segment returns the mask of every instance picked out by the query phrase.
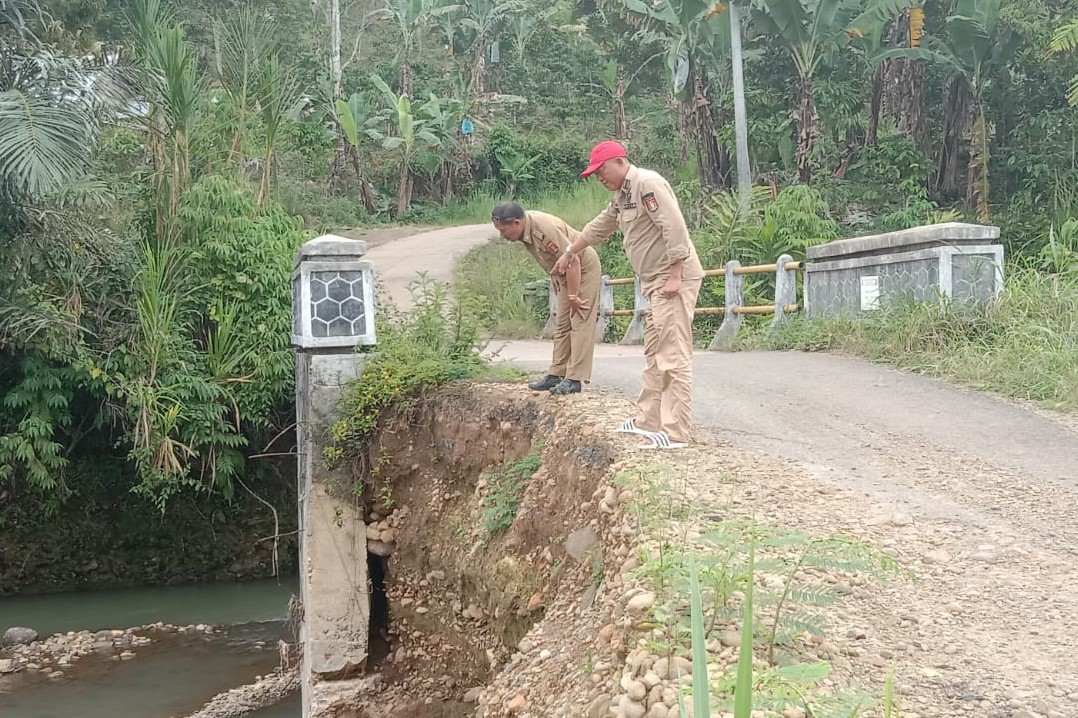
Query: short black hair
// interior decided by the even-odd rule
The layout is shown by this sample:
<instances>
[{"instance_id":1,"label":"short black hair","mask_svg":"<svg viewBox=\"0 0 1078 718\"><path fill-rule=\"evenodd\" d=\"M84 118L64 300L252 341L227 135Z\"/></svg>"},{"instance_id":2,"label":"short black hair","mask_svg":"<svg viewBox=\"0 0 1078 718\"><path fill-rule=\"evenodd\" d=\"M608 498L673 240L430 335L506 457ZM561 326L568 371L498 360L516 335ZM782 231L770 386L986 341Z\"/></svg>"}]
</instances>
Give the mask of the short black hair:
<instances>
[{"instance_id":1,"label":"short black hair","mask_svg":"<svg viewBox=\"0 0 1078 718\"><path fill-rule=\"evenodd\" d=\"M518 203L510 201L504 201L495 206L491 214L491 219L499 223L503 224L514 220L523 219L525 215L523 207Z\"/></svg>"}]
</instances>

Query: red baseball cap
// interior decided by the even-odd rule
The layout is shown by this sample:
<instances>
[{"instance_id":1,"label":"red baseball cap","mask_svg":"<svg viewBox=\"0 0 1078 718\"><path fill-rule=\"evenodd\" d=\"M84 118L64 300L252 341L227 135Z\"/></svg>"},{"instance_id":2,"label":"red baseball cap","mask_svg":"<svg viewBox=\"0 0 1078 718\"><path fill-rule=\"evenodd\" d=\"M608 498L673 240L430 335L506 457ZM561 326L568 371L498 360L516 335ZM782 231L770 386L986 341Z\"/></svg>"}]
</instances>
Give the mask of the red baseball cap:
<instances>
[{"instance_id":1,"label":"red baseball cap","mask_svg":"<svg viewBox=\"0 0 1078 718\"><path fill-rule=\"evenodd\" d=\"M579 175L583 178L587 178L596 171L602 164L608 160L616 158L623 158L627 156L626 149L621 143L612 140L608 140L599 143L591 150L588 167Z\"/></svg>"}]
</instances>

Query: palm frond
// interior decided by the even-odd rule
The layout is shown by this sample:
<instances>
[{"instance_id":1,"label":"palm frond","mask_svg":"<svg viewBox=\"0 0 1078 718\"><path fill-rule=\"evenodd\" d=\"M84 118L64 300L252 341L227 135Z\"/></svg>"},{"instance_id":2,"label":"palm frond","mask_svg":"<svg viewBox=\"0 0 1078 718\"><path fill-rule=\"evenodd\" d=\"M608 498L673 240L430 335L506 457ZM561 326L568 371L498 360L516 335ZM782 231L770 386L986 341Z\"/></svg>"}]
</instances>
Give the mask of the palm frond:
<instances>
[{"instance_id":1,"label":"palm frond","mask_svg":"<svg viewBox=\"0 0 1078 718\"><path fill-rule=\"evenodd\" d=\"M1070 82L1067 95L1068 103L1072 106L1078 106L1078 74Z\"/></svg>"},{"instance_id":2,"label":"palm frond","mask_svg":"<svg viewBox=\"0 0 1078 718\"><path fill-rule=\"evenodd\" d=\"M0 92L0 179L27 194L39 196L55 191L85 172L89 162L89 151L93 138L92 128L78 106L60 104L56 98L39 96L16 89Z\"/></svg>"},{"instance_id":3,"label":"palm frond","mask_svg":"<svg viewBox=\"0 0 1078 718\"><path fill-rule=\"evenodd\" d=\"M1048 54L1054 54L1071 51L1078 47L1078 19L1074 19L1057 29L1054 33L1049 43Z\"/></svg>"}]
</instances>

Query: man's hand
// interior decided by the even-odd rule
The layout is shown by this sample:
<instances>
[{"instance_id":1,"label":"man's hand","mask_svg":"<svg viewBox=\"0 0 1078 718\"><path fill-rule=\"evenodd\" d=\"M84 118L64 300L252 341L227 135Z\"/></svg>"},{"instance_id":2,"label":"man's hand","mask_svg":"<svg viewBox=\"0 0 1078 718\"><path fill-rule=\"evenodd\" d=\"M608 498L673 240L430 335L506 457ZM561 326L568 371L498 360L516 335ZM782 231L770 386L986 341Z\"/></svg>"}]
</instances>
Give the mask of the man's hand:
<instances>
[{"instance_id":1,"label":"man's hand","mask_svg":"<svg viewBox=\"0 0 1078 718\"><path fill-rule=\"evenodd\" d=\"M577 315L575 316L583 317L590 311L590 307L586 301L586 300L577 297L573 299L569 299L570 316Z\"/></svg>"},{"instance_id":2,"label":"man's hand","mask_svg":"<svg viewBox=\"0 0 1078 718\"><path fill-rule=\"evenodd\" d=\"M574 255L571 255L563 253L558 259L550 273L551 276L558 275L564 275Z\"/></svg>"},{"instance_id":3,"label":"man's hand","mask_svg":"<svg viewBox=\"0 0 1078 718\"><path fill-rule=\"evenodd\" d=\"M682 284L682 280L680 276L670 276L665 285L660 291L661 295L665 298L670 299L678 296Z\"/></svg>"}]
</instances>

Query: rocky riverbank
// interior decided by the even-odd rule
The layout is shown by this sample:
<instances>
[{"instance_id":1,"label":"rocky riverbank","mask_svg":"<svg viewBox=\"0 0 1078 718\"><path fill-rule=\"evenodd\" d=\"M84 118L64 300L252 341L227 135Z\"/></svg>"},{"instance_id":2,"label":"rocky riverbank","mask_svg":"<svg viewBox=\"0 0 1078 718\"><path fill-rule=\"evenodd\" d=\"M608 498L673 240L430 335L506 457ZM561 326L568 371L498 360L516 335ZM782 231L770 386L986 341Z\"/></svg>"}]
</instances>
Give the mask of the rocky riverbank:
<instances>
[{"instance_id":1,"label":"rocky riverbank","mask_svg":"<svg viewBox=\"0 0 1078 718\"><path fill-rule=\"evenodd\" d=\"M197 712L192 714L187 718L241 718L255 711L278 704L300 688L298 667L285 671L279 669L268 675L258 677L255 682L222 693L216 696Z\"/></svg>"},{"instance_id":2,"label":"rocky riverbank","mask_svg":"<svg viewBox=\"0 0 1078 718\"><path fill-rule=\"evenodd\" d=\"M5 634L6 644L0 650L0 675L8 675L22 672L44 672L51 678L61 678L66 670L80 659L92 655L108 655L113 660L129 660L136 657L138 648L152 643L157 637L167 634L199 633L210 634L220 631L212 626L205 625L179 626L159 622L130 628L59 633L40 639L32 629L12 628Z\"/></svg>"}]
</instances>

